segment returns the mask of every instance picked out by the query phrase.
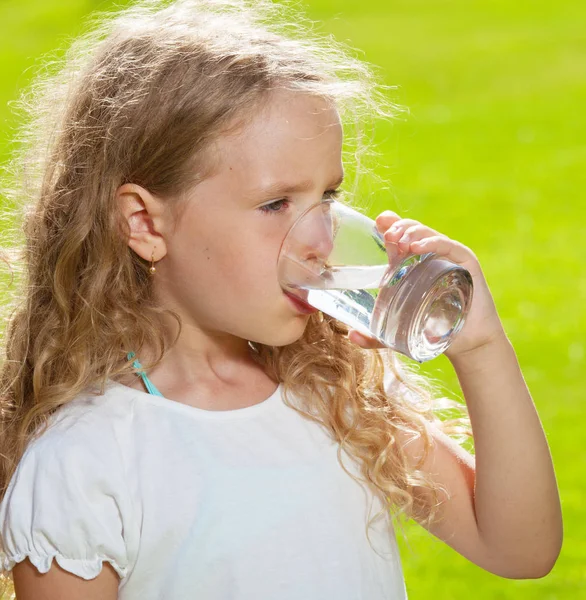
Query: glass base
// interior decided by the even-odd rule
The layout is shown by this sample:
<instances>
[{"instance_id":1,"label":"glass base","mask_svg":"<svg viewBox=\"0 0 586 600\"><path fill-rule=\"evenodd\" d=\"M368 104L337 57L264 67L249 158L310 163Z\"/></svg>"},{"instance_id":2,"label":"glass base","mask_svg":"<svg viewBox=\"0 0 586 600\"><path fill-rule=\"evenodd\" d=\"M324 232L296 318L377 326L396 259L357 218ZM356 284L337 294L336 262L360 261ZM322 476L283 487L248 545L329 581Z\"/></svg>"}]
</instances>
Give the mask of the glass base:
<instances>
[{"instance_id":1,"label":"glass base","mask_svg":"<svg viewBox=\"0 0 586 600\"><path fill-rule=\"evenodd\" d=\"M371 327L374 335L384 344L421 363L432 359L445 352L462 328L472 299L473 287L471 275L463 268L432 253L408 257L399 267L384 276L375 305Z\"/></svg>"}]
</instances>

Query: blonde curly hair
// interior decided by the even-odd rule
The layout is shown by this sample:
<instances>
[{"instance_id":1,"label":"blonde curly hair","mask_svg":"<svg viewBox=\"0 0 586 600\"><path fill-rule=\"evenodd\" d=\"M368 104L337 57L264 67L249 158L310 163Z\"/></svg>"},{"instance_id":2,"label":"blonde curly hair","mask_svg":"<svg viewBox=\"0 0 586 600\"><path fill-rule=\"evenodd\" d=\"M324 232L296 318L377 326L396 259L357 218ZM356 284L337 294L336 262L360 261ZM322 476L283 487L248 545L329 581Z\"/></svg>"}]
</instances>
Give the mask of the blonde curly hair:
<instances>
[{"instance_id":1,"label":"blonde curly hair","mask_svg":"<svg viewBox=\"0 0 586 600\"><path fill-rule=\"evenodd\" d=\"M6 169L4 196L15 205L5 212L4 240L10 231L14 239L3 247L3 259L19 276L18 288L3 305L7 313L0 368L0 500L4 495L16 467L30 441L44 431L51 415L96 382L103 388L107 380L137 372L126 353L152 347L158 359L142 366L147 370L157 365L169 349L164 333L163 316L173 316L181 327L179 315L155 304L147 263L128 247L128 231L114 198L118 186L132 181L164 198L176 198L207 176L206 149L228 123L251 113L275 86L332 99L342 119L356 191L360 174L365 172L364 157L373 155L366 125L369 119L395 119L402 109L387 98L386 87L377 83L373 68L354 56L351 49L327 36L314 34L312 24L286 4L259 0L179 0L171 3L151 0L115 12L96 14L87 33L73 41L63 61L48 62L20 103L24 111L21 145ZM297 410L323 427L339 445L339 458L343 449L358 462L363 482L382 500L388 516L416 517L422 524L430 523L438 509L438 487L420 468L432 443L425 422L433 422L447 433L469 440L471 433L465 405L437 395L431 380L417 373L418 365L409 364L389 349L365 350L348 340L348 326L319 311L311 315L300 340L279 348L250 342L256 359L270 377L281 382L287 404L290 392L303 402ZM399 435L404 439L423 438L425 453L414 469L408 463ZM429 489L432 500L418 507L413 492L416 487ZM439 412L447 408L462 416L443 421ZM170 204L175 216L179 218L179 204ZM10 229L12 219L22 227Z\"/></svg>"}]
</instances>

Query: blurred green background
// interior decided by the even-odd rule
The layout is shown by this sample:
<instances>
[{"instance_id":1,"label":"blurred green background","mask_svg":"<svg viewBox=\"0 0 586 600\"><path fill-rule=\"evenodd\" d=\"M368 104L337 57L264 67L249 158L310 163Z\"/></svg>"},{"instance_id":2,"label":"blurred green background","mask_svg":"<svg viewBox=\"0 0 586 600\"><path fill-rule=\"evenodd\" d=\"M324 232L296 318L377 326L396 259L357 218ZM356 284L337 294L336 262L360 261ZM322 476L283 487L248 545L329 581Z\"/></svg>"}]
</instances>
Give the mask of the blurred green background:
<instances>
[{"instance_id":1,"label":"blurred green background","mask_svg":"<svg viewBox=\"0 0 586 600\"><path fill-rule=\"evenodd\" d=\"M565 542L555 570L541 580L505 580L478 568L414 523L409 525L409 545L399 539L410 600L437 598L463 600L473 594L480 599L547 599L586 598L586 527L584 517L586 459L584 385L586 317L586 246L585 205L582 193L586 179L586 121L583 112L586 101L586 4L583 0L514 2L499 0L373 0L369 2L304 0L300 5L321 30L355 47L359 56L377 66L383 83L399 86L391 96L411 111L401 121L379 124L374 138L378 146L377 171L389 183L367 201L371 217L388 208L423 222L471 247L479 257L509 336L514 345L543 424L554 459L564 510ZM0 5L0 162L5 162L17 122L8 105L30 81L33 68L45 53L63 49L67 39L83 30L83 18L93 11L107 9L115 3L77 0L4 0ZM421 370L444 383L454 397L462 397L448 359L441 357L423 366Z\"/></svg>"}]
</instances>

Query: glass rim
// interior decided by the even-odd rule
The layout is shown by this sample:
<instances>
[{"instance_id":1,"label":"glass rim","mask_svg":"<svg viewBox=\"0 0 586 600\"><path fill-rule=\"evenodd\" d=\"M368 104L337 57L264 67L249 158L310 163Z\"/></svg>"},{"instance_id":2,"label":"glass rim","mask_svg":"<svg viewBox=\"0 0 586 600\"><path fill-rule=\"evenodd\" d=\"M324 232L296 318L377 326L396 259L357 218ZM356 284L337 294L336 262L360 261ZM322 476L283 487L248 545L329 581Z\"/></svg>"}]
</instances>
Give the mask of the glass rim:
<instances>
[{"instance_id":1,"label":"glass rim","mask_svg":"<svg viewBox=\"0 0 586 600\"><path fill-rule=\"evenodd\" d=\"M282 255L283 248L287 239L294 228L305 216L309 212L319 206L322 206L328 204L338 204L341 206L347 206L340 202L336 199L332 198L328 198L324 200L323 199L311 205L300 214L291 225L285 234L281 243L279 249L277 256L277 263Z\"/></svg>"}]
</instances>

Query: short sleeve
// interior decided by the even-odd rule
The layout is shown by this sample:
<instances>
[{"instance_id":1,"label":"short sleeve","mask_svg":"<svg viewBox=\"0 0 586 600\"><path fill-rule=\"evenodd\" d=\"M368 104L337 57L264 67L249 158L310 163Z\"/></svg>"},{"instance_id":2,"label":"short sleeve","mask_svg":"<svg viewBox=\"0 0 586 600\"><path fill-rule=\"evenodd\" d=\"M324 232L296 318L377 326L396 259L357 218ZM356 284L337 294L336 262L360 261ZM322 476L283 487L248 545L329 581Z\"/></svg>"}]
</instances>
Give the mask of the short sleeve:
<instances>
[{"instance_id":1,"label":"short sleeve","mask_svg":"<svg viewBox=\"0 0 586 600\"><path fill-rule=\"evenodd\" d=\"M14 565L28 557L40 573L45 573L50 569L53 558L64 569L86 580L95 578L101 571L103 561L109 562L122 579L126 576L129 566L128 553L124 537L125 523L132 513L121 472L119 452L109 443L93 444L80 431L68 430L32 441L24 454L11 480L0 507L1 562L5 571L10 571Z\"/></svg>"}]
</instances>

